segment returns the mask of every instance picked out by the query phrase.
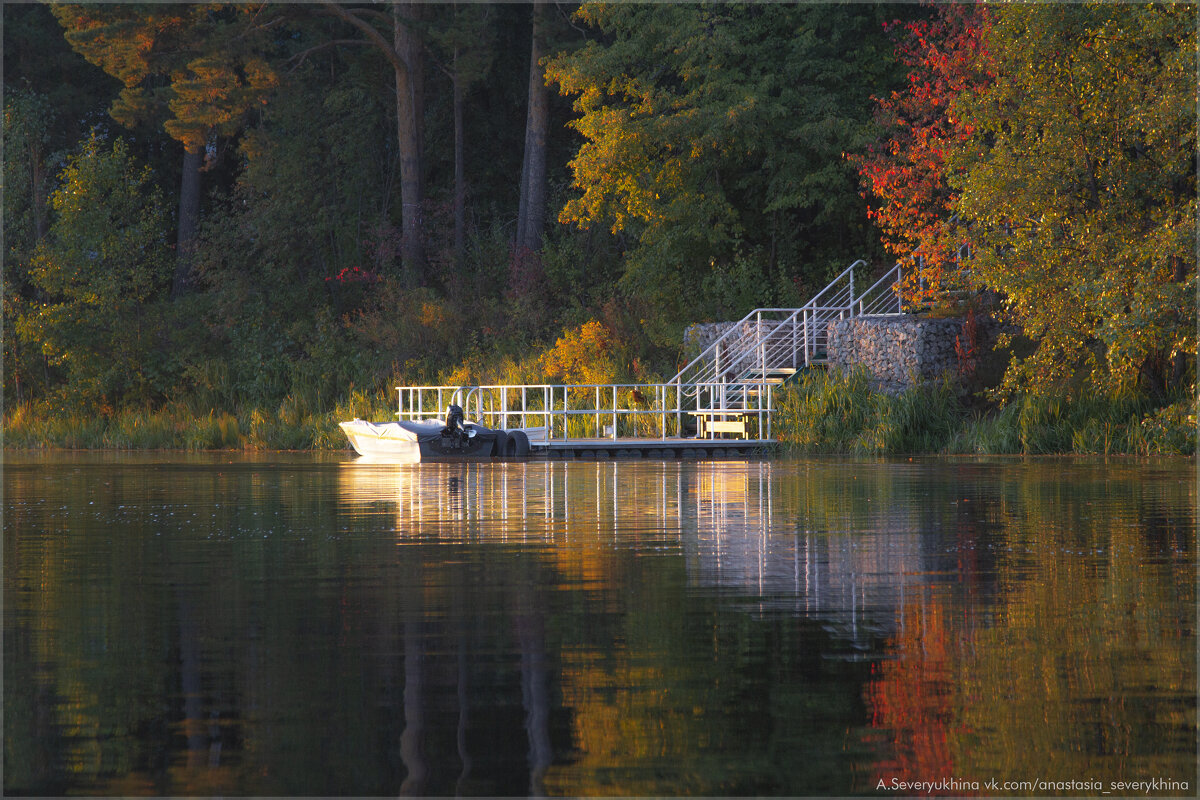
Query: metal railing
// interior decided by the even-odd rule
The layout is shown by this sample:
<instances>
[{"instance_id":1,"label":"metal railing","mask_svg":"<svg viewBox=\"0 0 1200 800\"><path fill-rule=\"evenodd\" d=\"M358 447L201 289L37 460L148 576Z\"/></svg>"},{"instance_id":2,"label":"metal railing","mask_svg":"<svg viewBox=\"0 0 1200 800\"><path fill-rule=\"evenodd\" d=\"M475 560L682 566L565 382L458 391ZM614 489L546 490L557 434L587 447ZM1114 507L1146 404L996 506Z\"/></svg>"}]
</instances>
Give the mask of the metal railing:
<instances>
[{"instance_id":1,"label":"metal railing","mask_svg":"<svg viewBox=\"0 0 1200 800\"><path fill-rule=\"evenodd\" d=\"M662 439L691 437L722 438L729 434L741 439L770 440L773 384L762 381L700 383L690 395L671 383L640 384L428 386L397 387L399 399L398 419L412 421L443 419L449 404L461 405L467 419L492 429L523 429L534 445L588 439L653 438Z\"/></svg>"},{"instance_id":2,"label":"metal railing","mask_svg":"<svg viewBox=\"0 0 1200 800\"><path fill-rule=\"evenodd\" d=\"M854 269L867 264L860 260L851 265L800 309L768 308L757 309L735 324L668 382L683 391L698 385L750 379L768 380L784 372L791 373L826 360L829 328L837 320L855 316L903 314L899 285L902 277L900 262L896 263L865 291L855 295Z\"/></svg>"}]
</instances>

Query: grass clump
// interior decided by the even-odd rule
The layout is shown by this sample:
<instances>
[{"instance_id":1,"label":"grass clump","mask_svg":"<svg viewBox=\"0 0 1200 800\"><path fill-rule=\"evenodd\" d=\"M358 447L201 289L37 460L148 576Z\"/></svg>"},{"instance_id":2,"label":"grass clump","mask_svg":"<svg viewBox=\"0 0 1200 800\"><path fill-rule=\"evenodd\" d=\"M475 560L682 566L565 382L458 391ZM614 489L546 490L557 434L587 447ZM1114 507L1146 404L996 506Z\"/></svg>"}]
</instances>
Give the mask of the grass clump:
<instances>
[{"instance_id":1,"label":"grass clump","mask_svg":"<svg viewBox=\"0 0 1200 800\"><path fill-rule=\"evenodd\" d=\"M828 371L810 371L796 386L784 388L777 396L778 419L773 425L777 437L790 451L808 453L846 453L860 455L881 455L940 451L960 427L966 414L949 380L916 386L894 396L875 390L866 370L857 369L845 374Z\"/></svg>"},{"instance_id":2,"label":"grass clump","mask_svg":"<svg viewBox=\"0 0 1200 800\"><path fill-rule=\"evenodd\" d=\"M1163 407L1147 396L1131 391L1084 395L1025 395L999 407L971 407L950 379L918 385L894 396L875 390L867 373L860 369L842 375L832 371L811 371L798 383L777 393L775 434L786 450L799 453L836 453L862 455L935 454L1010 454L1195 455L1197 439L1197 400L1182 399Z\"/></svg>"},{"instance_id":3,"label":"grass clump","mask_svg":"<svg viewBox=\"0 0 1200 800\"><path fill-rule=\"evenodd\" d=\"M289 394L275 408L249 405L227 410L199 407L192 403L170 403L154 409L125 409L107 414L46 404L26 403L7 408L4 417L4 447L11 449L103 449L136 450L154 449L201 450L339 450L349 446L337 423L357 417L381 421L395 419L395 404L389 401L390 391L369 391L351 388L343 397L322 409L320 401L301 392Z\"/></svg>"}]
</instances>

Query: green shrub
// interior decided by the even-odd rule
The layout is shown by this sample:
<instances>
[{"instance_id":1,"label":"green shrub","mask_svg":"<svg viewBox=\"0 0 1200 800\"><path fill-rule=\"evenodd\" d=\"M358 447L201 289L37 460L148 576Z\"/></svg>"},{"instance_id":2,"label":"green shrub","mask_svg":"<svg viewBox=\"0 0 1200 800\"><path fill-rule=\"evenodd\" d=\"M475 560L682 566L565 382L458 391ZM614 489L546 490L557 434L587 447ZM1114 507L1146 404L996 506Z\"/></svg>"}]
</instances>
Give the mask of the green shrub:
<instances>
[{"instance_id":1,"label":"green shrub","mask_svg":"<svg viewBox=\"0 0 1200 800\"><path fill-rule=\"evenodd\" d=\"M1197 442L1197 401L1192 398L1180 401L1145 416L1138 424L1131 434L1131 438L1137 446L1136 450L1142 454L1162 454L1195 455Z\"/></svg>"}]
</instances>

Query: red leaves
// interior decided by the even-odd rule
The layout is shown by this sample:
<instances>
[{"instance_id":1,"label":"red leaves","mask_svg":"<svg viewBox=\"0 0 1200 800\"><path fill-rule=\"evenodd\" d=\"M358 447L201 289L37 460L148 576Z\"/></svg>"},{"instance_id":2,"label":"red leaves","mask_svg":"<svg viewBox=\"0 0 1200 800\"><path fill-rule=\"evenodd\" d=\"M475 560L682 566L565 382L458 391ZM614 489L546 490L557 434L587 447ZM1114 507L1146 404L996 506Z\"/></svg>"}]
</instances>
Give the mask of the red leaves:
<instances>
[{"instance_id":1,"label":"red leaves","mask_svg":"<svg viewBox=\"0 0 1200 800\"><path fill-rule=\"evenodd\" d=\"M928 301L945 287L944 268L952 264L958 243L945 230L955 197L946 180L946 154L951 147L970 138L972 130L955 119L951 112L955 99L965 92L975 92L989 83L990 67L984 39L988 23L987 9L973 4L939 4L936 19L902 24L894 22L884 27L895 36L898 60L910 69L906 89L877 100L876 119L890 132L882 147L871 147L865 157L856 158L863 186L880 201L869 205L869 216L883 230L885 247L904 258L920 248L919 272L907 290L913 302Z\"/></svg>"},{"instance_id":2,"label":"red leaves","mask_svg":"<svg viewBox=\"0 0 1200 800\"><path fill-rule=\"evenodd\" d=\"M325 278L325 282L335 282L339 284L352 284L356 283L367 284L378 283L381 279L378 273L374 271L366 271L356 266L342 269L337 275Z\"/></svg>"}]
</instances>

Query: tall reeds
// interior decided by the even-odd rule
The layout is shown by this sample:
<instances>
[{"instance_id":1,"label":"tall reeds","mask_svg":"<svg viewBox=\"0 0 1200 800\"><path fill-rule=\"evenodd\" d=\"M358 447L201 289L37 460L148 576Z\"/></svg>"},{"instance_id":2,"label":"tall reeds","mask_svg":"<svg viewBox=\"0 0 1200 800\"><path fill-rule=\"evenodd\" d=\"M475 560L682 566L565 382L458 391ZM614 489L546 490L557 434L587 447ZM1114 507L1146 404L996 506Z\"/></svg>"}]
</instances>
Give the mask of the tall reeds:
<instances>
[{"instance_id":1,"label":"tall reeds","mask_svg":"<svg viewBox=\"0 0 1200 800\"><path fill-rule=\"evenodd\" d=\"M982 410L969 408L950 380L920 385L895 396L874 390L868 375L860 370L844 375L822 371L809 372L797 385L784 388L777 395L776 437L790 452L889 455L920 453L965 454L1069 454L1192 455L1197 451L1196 400L1186 398L1161 409L1146 396L1124 390L1076 397L1029 395L1001 407Z\"/></svg>"},{"instance_id":2,"label":"tall reeds","mask_svg":"<svg viewBox=\"0 0 1200 800\"><path fill-rule=\"evenodd\" d=\"M987 411L967 407L950 380L923 385L894 396L874 390L866 372L858 371L845 375L812 370L797 384L777 390L773 433L786 452L888 455L923 453L964 454L1066 454L1195 455L1197 440L1197 406L1195 398L1184 398L1164 407L1135 392L1096 394L1076 398L1029 396ZM349 446L337 423L354 418L385 420L395 419L395 396L389 388L372 390L350 387L334 401L298 386L273 408L256 405L223 410L180 401L151 410L126 409L105 415L78 410L23 404L8 407L4 414L3 447L21 449L341 450ZM650 400L621 397L621 406L642 408L643 414L618 416L619 434L658 437L662 420ZM591 413L571 417L572 436L605 436L604 425L611 425L610 402L600 402L600 427ZM591 410L597 404L572 400L572 409ZM673 420L668 418L668 436L676 433Z\"/></svg>"},{"instance_id":3,"label":"tall reeds","mask_svg":"<svg viewBox=\"0 0 1200 800\"><path fill-rule=\"evenodd\" d=\"M917 387L894 397L873 389L868 374L861 369L845 375L823 371L812 371L793 387L786 387L777 394L776 407L780 410L773 425L776 436L788 449L796 452L877 455L940 451L961 425L965 412L948 381Z\"/></svg>"}]
</instances>

